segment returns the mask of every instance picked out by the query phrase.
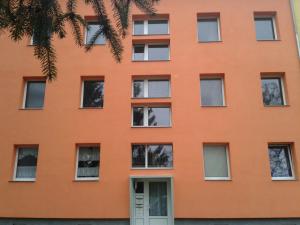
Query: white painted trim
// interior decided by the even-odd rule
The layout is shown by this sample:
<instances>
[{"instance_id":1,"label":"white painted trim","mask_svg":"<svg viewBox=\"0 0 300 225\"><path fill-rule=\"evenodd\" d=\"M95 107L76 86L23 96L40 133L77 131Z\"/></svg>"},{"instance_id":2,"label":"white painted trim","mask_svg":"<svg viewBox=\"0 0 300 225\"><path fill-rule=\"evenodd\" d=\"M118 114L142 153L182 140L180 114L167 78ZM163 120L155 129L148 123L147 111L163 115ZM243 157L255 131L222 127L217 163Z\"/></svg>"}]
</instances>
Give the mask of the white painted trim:
<instances>
[{"instance_id":1,"label":"white painted trim","mask_svg":"<svg viewBox=\"0 0 300 225\"><path fill-rule=\"evenodd\" d=\"M254 21L256 24L256 19L271 19L272 21L273 33L274 39L261 40L259 39L256 41L272 41L276 40L274 41L278 40L277 27L275 15L255 15L254 17Z\"/></svg>"},{"instance_id":2,"label":"white painted trim","mask_svg":"<svg viewBox=\"0 0 300 225\"><path fill-rule=\"evenodd\" d=\"M26 80L24 84L23 97L22 109L26 109L26 105L27 93L27 87L28 81Z\"/></svg>"},{"instance_id":3,"label":"white painted trim","mask_svg":"<svg viewBox=\"0 0 300 225\"><path fill-rule=\"evenodd\" d=\"M144 35L148 35L148 20L144 20Z\"/></svg>"},{"instance_id":4,"label":"white painted trim","mask_svg":"<svg viewBox=\"0 0 300 225\"><path fill-rule=\"evenodd\" d=\"M83 108L84 108L83 105L84 91L84 81L86 81L82 79L81 82L81 92L80 107Z\"/></svg>"},{"instance_id":5,"label":"white painted trim","mask_svg":"<svg viewBox=\"0 0 300 225\"><path fill-rule=\"evenodd\" d=\"M149 81L148 80L144 80L144 97L147 98L149 97Z\"/></svg>"},{"instance_id":6,"label":"white painted trim","mask_svg":"<svg viewBox=\"0 0 300 225\"><path fill-rule=\"evenodd\" d=\"M149 98L170 98L171 96L171 88L170 79L166 78L160 79L156 78L152 79L151 78L147 79L139 79L137 78L132 80L132 98L136 99ZM168 83L168 96L160 97L149 97L149 81L167 81ZM143 96L144 97L134 97L134 83L135 81L139 82L137 81L143 82L144 91Z\"/></svg>"},{"instance_id":7,"label":"white painted trim","mask_svg":"<svg viewBox=\"0 0 300 225\"><path fill-rule=\"evenodd\" d=\"M165 18L153 18L155 19L143 20L138 20L140 19L133 20L133 29L132 31L134 36L145 35L168 35L170 34L169 19ZM168 27L167 33L155 34L149 34L149 21L155 21L153 20L158 20L165 21L163 20L167 21L167 29ZM143 29L143 34L135 34L135 28L134 30L135 24L136 21L143 21L143 25L144 31Z\"/></svg>"},{"instance_id":8,"label":"white painted trim","mask_svg":"<svg viewBox=\"0 0 300 225\"><path fill-rule=\"evenodd\" d=\"M144 44L133 44L132 53L132 61L169 61L170 59L170 43L146 43ZM149 60L149 46L155 46L157 45L167 45L168 47L168 59L157 59ZM135 46L137 46L138 45L143 45L144 47L144 59L142 60L134 59L135 51Z\"/></svg>"}]
</instances>

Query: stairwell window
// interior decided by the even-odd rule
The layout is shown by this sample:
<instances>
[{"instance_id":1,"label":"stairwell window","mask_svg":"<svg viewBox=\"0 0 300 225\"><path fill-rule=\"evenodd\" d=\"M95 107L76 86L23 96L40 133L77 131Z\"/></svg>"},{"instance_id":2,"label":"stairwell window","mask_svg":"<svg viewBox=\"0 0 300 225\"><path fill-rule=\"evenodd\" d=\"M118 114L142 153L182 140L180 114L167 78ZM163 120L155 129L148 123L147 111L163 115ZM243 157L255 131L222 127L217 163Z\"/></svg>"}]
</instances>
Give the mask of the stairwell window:
<instances>
[{"instance_id":1,"label":"stairwell window","mask_svg":"<svg viewBox=\"0 0 300 225\"><path fill-rule=\"evenodd\" d=\"M134 21L133 30L133 34L136 35L162 35L169 34L169 24L167 19L153 19L149 20L136 20Z\"/></svg>"},{"instance_id":2,"label":"stairwell window","mask_svg":"<svg viewBox=\"0 0 300 225\"><path fill-rule=\"evenodd\" d=\"M77 164L76 179L79 180L95 180L99 179L99 175L100 157L100 147L98 146L80 146L78 147L77 158Z\"/></svg>"},{"instance_id":3,"label":"stairwell window","mask_svg":"<svg viewBox=\"0 0 300 225\"><path fill-rule=\"evenodd\" d=\"M273 40L277 40L277 36L275 15L267 15L257 14L259 15L255 15L255 20L256 36L256 40L261 41Z\"/></svg>"},{"instance_id":4,"label":"stairwell window","mask_svg":"<svg viewBox=\"0 0 300 225\"><path fill-rule=\"evenodd\" d=\"M271 144L270 146L269 144L269 155L270 165L271 175L273 180L291 180L295 179L294 174L293 168L293 164L291 150L291 146L289 145L275 145Z\"/></svg>"},{"instance_id":5,"label":"stairwell window","mask_svg":"<svg viewBox=\"0 0 300 225\"><path fill-rule=\"evenodd\" d=\"M135 144L133 145L132 146L132 168L172 168L173 166L173 150L172 145L168 144L153 144L149 145L139 144Z\"/></svg>"},{"instance_id":6,"label":"stairwell window","mask_svg":"<svg viewBox=\"0 0 300 225\"><path fill-rule=\"evenodd\" d=\"M134 44L133 47L133 61L162 61L169 60L170 57L169 52L169 44L163 44L165 43L159 44L155 44L157 43L153 44Z\"/></svg>"},{"instance_id":7,"label":"stairwell window","mask_svg":"<svg viewBox=\"0 0 300 225\"><path fill-rule=\"evenodd\" d=\"M282 79L279 75L279 77L271 77L265 76L267 77L262 77L261 82L262 88L263 102L265 106L281 106L286 105L284 93L284 91Z\"/></svg>"},{"instance_id":8,"label":"stairwell window","mask_svg":"<svg viewBox=\"0 0 300 225\"><path fill-rule=\"evenodd\" d=\"M132 94L133 98L165 98L170 97L170 81L165 79L161 80L155 79L152 80L134 80L133 83L133 87Z\"/></svg>"},{"instance_id":9,"label":"stairwell window","mask_svg":"<svg viewBox=\"0 0 300 225\"><path fill-rule=\"evenodd\" d=\"M224 83L223 78L217 77L213 78L202 78L200 79L201 99L201 105L204 106L225 106L224 89Z\"/></svg>"},{"instance_id":10,"label":"stairwell window","mask_svg":"<svg viewBox=\"0 0 300 225\"><path fill-rule=\"evenodd\" d=\"M17 150L15 167L14 180L17 181L35 181L36 177L37 158L38 156L38 148L36 147L19 147Z\"/></svg>"},{"instance_id":11,"label":"stairwell window","mask_svg":"<svg viewBox=\"0 0 300 225\"><path fill-rule=\"evenodd\" d=\"M103 108L104 96L104 81L102 80L94 80L86 79L88 80L83 80L82 87L82 94L81 107L84 108Z\"/></svg>"},{"instance_id":12,"label":"stairwell window","mask_svg":"<svg viewBox=\"0 0 300 225\"><path fill-rule=\"evenodd\" d=\"M199 42L214 42L221 41L220 26L219 16L198 16L198 38Z\"/></svg>"},{"instance_id":13,"label":"stairwell window","mask_svg":"<svg viewBox=\"0 0 300 225\"><path fill-rule=\"evenodd\" d=\"M85 44L89 45L90 44L91 44L94 37L101 28L101 25L97 22L88 22L87 24L86 33ZM106 40L103 34L100 34L96 39L94 43L96 45L104 45L106 41Z\"/></svg>"},{"instance_id":14,"label":"stairwell window","mask_svg":"<svg viewBox=\"0 0 300 225\"><path fill-rule=\"evenodd\" d=\"M171 111L170 107L162 106L134 106L132 109L132 126L135 127L170 127L171 125Z\"/></svg>"},{"instance_id":15,"label":"stairwell window","mask_svg":"<svg viewBox=\"0 0 300 225\"><path fill-rule=\"evenodd\" d=\"M33 81L28 80L25 84L23 107L25 109L39 109L44 107L45 88L46 82L43 80L31 80Z\"/></svg>"}]
</instances>

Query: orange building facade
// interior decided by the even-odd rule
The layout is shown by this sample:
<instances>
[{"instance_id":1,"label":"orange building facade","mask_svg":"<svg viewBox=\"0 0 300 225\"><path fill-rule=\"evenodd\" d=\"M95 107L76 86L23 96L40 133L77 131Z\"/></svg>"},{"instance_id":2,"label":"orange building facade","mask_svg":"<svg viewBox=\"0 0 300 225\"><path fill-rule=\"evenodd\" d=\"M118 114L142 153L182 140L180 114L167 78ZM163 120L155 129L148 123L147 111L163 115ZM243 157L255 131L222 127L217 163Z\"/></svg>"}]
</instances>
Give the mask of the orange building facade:
<instances>
[{"instance_id":1,"label":"orange building facade","mask_svg":"<svg viewBox=\"0 0 300 225\"><path fill-rule=\"evenodd\" d=\"M123 40L124 50L121 63L115 63L106 40L100 38L92 52L86 53L75 45L70 34L66 39L54 41L58 57L58 78L53 82L44 82L39 63L33 56L31 40L14 43L4 33L0 37L0 100L1 104L0 151L0 224L11 225L59 224L86 225L202 225L211 224L300 225L300 67L291 6L289 0L252 0L247 2L238 0L201 0L175 1L162 0L157 6L157 17L148 17L137 9L132 9L131 24L128 36ZM93 31L93 12L83 4L79 4L80 13L87 18L90 28L85 34L87 43Z\"/></svg>"}]
</instances>

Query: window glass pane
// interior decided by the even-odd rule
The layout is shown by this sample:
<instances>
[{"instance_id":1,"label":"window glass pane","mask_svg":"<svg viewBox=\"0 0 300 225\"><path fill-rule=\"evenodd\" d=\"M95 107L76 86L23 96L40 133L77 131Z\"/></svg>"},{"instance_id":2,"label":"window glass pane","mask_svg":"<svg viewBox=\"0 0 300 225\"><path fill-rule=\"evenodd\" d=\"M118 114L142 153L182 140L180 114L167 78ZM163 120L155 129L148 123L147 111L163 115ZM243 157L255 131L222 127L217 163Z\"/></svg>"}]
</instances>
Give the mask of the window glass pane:
<instances>
[{"instance_id":1,"label":"window glass pane","mask_svg":"<svg viewBox=\"0 0 300 225\"><path fill-rule=\"evenodd\" d=\"M103 107L103 100L104 82L102 81L94 81L90 80L88 81L84 81L84 85L83 102L83 107Z\"/></svg>"},{"instance_id":2,"label":"window glass pane","mask_svg":"<svg viewBox=\"0 0 300 225\"><path fill-rule=\"evenodd\" d=\"M158 97L169 97L169 81L167 80L149 80L148 83L148 96L153 98Z\"/></svg>"},{"instance_id":3,"label":"window glass pane","mask_svg":"<svg viewBox=\"0 0 300 225\"><path fill-rule=\"evenodd\" d=\"M167 183L165 182L149 182L149 216L166 216L168 215L167 211Z\"/></svg>"},{"instance_id":4,"label":"window glass pane","mask_svg":"<svg viewBox=\"0 0 300 225\"><path fill-rule=\"evenodd\" d=\"M135 193L139 194L143 194L144 192L144 182L136 182L135 185Z\"/></svg>"},{"instance_id":5,"label":"window glass pane","mask_svg":"<svg viewBox=\"0 0 300 225\"><path fill-rule=\"evenodd\" d=\"M144 52L145 46L143 45L135 45L134 48L134 55L133 59L136 60L144 60Z\"/></svg>"},{"instance_id":6,"label":"window glass pane","mask_svg":"<svg viewBox=\"0 0 300 225\"><path fill-rule=\"evenodd\" d=\"M228 171L227 157L226 146L218 145L205 145L204 148L204 153L205 173L205 177L221 177L225 178L229 176Z\"/></svg>"},{"instance_id":7,"label":"window glass pane","mask_svg":"<svg viewBox=\"0 0 300 225\"><path fill-rule=\"evenodd\" d=\"M27 82L26 99L25 104L25 108L42 108L44 105L45 86L45 81L29 81Z\"/></svg>"},{"instance_id":8,"label":"window glass pane","mask_svg":"<svg viewBox=\"0 0 300 225\"><path fill-rule=\"evenodd\" d=\"M148 109L148 125L151 126L170 126L170 108L169 108L151 107L149 108Z\"/></svg>"},{"instance_id":9,"label":"window glass pane","mask_svg":"<svg viewBox=\"0 0 300 225\"><path fill-rule=\"evenodd\" d=\"M167 45L149 45L148 50L148 59L151 60L169 60L169 46Z\"/></svg>"},{"instance_id":10,"label":"window glass pane","mask_svg":"<svg viewBox=\"0 0 300 225\"><path fill-rule=\"evenodd\" d=\"M148 156L148 167L172 167L173 165L173 164L172 145L149 145L147 150Z\"/></svg>"},{"instance_id":11,"label":"window glass pane","mask_svg":"<svg viewBox=\"0 0 300 225\"><path fill-rule=\"evenodd\" d=\"M19 148L18 151L17 167L16 172L16 178L35 178L36 176L36 168L37 162L38 150L35 148L26 147L22 148Z\"/></svg>"},{"instance_id":12,"label":"window glass pane","mask_svg":"<svg viewBox=\"0 0 300 225\"><path fill-rule=\"evenodd\" d=\"M255 18L256 32L256 39L259 40L274 40L275 38L275 34L273 24L273 19L271 18Z\"/></svg>"},{"instance_id":13,"label":"window glass pane","mask_svg":"<svg viewBox=\"0 0 300 225\"><path fill-rule=\"evenodd\" d=\"M101 30L101 25L97 23L88 23L87 29L86 40L87 44L91 44L91 41L93 37L97 32L100 28ZM100 34L97 38L94 44L105 44L105 39L104 35Z\"/></svg>"},{"instance_id":14,"label":"window glass pane","mask_svg":"<svg viewBox=\"0 0 300 225\"><path fill-rule=\"evenodd\" d=\"M140 107L134 107L133 110L133 126L143 126L144 124L144 108Z\"/></svg>"},{"instance_id":15,"label":"window glass pane","mask_svg":"<svg viewBox=\"0 0 300 225\"><path fill-rule=\"evenodd\" d=\"M262 85L263 101L265 105L282 105L284 104L283 97L281 82L281 79L279 78L265 78L263 79L262 80Z\"/></svg>"},{"instance_id":16,"label":"window glass pane","mask_svg":"<svg viewBox=\"0 0 300 225\"><path fill-rule=\"evenodd\" d=\"M144 96L144 81L142 80L135 80L133 83L133 97L138 98L143 98Z\"/></svg>"},{"instance_id":17,"label":"window glass pane","mask_svg":"<svg viewBox=\"0 0 300 225\"><path fill-rule=\"evenodd\" d=\"M134 34L137 35L143 35L144 33L144 21L134 21Z\"/></svg>"},{"instance_id":18,"label":"window glass pane","mask_svg":"<svg viewBox=\"0 0 300 225\"><path fill-rule=\"evenodd\" d=\"M168 34L168 20L149 20L148 23L148 34Z\"/></svg>"},{"instance_id":19,"label":"window glass pane","mask_svg":"<svg viewBox=\"0 0 300 225\"><path fill-rule=\"evenodd\" d=\"M223 106L223 93L222 88L223 90L222 83L222 79L201 79L201 102L202 106Z\"/></svg>"},{"instance_id":20,"label":"window glass pane","mask_svg":"<svg viewBox=\"0 0 300 225\"><path fill-rule=\"evenodd\" d=\"M274 177L293 177L291 164L290 159L290 151L289 146L269 146L269 156L270 160L271 176Z\"/></svg>"},{"instance_id":21,"label":"window glass pane","mask_svg":"<svg viewBox=\"0 0 300 225\"><path fill-rule=\"evenodd\" d=\"M206 42L215 41L219 41L218 23L218 19L217 18L213 18L211 19L199 19L198 22L198 38L200 42Z\"/></svg>"},{"instance_id":22,"label":"window glass pane","mask_svg":"<svg viewBox=\"0 0 300 225\"><path fill-rule=\"evenodd\" d=\"M93 147L81 147L79 148L78 159L78 163L77 176L78 178L93 177L99 177L99 167L100 151L99 147L95 146Z\"/></svg>"},{"instance_id":23,"label":"window glass pane","mask_svg":"<svg viewBox=\"0 0 300 225\"><path fill-rule=\"evenodd\" d=\"M145 145L132 145L132 167L145 167Z\"/></svg>"}]
</instances>

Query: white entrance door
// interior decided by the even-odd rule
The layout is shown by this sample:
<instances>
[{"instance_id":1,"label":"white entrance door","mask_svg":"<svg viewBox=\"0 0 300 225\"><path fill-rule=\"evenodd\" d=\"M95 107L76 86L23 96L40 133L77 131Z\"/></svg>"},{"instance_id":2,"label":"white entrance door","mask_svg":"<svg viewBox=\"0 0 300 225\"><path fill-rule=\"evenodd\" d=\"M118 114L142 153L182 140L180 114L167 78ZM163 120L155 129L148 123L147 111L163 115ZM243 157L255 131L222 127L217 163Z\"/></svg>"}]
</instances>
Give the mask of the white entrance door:
<instances>
[{"instance_id":1,"label":"white entrance door","mask_svg":"<svg viewBox=\"0 0 300 225\"><path fill-rule=\"evenodd\" d=\"M135 205L134 212L135 217L134 220L136 225L171 225L170 206L170 186L169 182L165 181L158 181L136 180L134 187L135 194L134 199L135 200L134 205Z\"/></svg>"}]
</instances>

